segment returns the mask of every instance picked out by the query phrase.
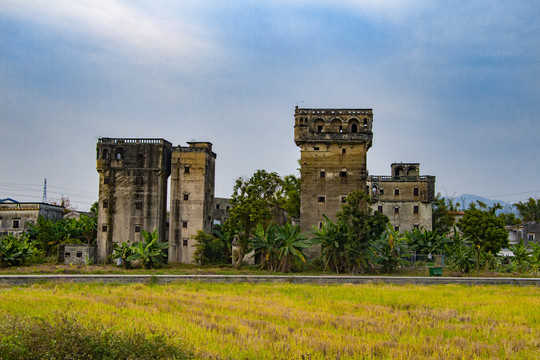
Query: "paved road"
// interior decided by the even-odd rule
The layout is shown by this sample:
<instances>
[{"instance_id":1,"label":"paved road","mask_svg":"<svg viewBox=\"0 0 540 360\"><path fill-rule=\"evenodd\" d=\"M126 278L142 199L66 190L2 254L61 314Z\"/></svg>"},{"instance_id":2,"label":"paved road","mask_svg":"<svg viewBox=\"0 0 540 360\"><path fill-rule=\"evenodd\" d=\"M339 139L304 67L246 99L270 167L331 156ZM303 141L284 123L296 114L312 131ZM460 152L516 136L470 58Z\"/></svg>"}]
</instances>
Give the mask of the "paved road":
<instances>
[{"instance_id":1,"label":"paved road","mask_svg":"<svg viewBox=\"0 0 540 360\"><path fill-rule=\"evenodd\" d=\"M0 275L0 285L27 285L35 283L53 282L86 283L98 282L107 283L157 283L162 284L176 282L198 281L202 282L229 283L245 282L252 283L268 282L291 283L330 284L354 284L383 283L403 285L426 285L449 284L482 285L508 285L531 286L540 286L540 278L493 278L471 277L406 277L384 276L307 276L285 275Z\"/></svg>"}]
</instances>

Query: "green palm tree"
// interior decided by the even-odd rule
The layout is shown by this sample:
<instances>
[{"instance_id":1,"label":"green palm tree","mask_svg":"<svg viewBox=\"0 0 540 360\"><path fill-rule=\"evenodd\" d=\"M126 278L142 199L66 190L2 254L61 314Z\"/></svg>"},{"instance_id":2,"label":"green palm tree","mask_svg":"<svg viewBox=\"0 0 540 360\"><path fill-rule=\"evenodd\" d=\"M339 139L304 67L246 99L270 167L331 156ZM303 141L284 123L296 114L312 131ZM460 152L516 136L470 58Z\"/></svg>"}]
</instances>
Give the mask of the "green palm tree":
<instances>
[{"instance_id":1,"label":"green palm tree","mask_svg":"<svg viewBox=\"0 0 540 360\"><path fill-rule=\"evenodd\" d=\"M166 256L163 250L169 247L168 242L159 242L159 237L156 230L152 233L142 230L143 240L132 245L133 254L127 258L127 261L131 261L140 260L143 269L151 269L164 263Z\"/></svg>"},{"instance_id":2,"label":"green palm tree","mask_svg":"<svg viewBox=\"0 0 540 360\"><path fill-rule=\"evenodd\" d=\"M285 225L276 227L275 231L277 240L279 241L279 256L278 254L279 262L279 270L283 272L289 272L296 258L300 259L303 263L306 261L303 253L304 249L311 247L313 242L307 238L306 234L302 233L298 226L294 226L287 222Z\"/></svg>"},{"instance_id":3,"label":"green palm tree","mask_svg":"<svg viewBox=\"0 0 540 360\"><path fill-rule=\"evenodd\" d=\"M343 269L345 260L344 257L345 245L347 241L345 228L331 221L328 217L324 216L325 220L322 224L321 228L313 227L312 232L314 236L313 240L321 245L321 255L325 265L323 272L324 271L329 268L335 270L337 274Z\"/></svg>"},{"instance_id":4,"label":"green palm tree","mask_svg":"<svg viewBox=\"0 0 540 360\"><path fill-rule=\"evenodd\" d=\"M276 225L270 224L265 230L262 224L258 224L254 232L254 235L252 239L252 247L254 250L256 256L260 258L261 262L261 267L272 271L276 270L278 264L279 246L279 242L276 233Z\"/></svg>"}]
</instances>

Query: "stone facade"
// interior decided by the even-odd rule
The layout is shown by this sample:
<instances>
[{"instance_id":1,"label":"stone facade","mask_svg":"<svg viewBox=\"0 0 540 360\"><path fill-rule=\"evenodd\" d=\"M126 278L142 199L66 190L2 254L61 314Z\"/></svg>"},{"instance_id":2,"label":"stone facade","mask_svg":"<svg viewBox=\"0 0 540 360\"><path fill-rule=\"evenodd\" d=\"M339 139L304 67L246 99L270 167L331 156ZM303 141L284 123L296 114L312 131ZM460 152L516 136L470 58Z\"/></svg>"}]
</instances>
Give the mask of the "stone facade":
<instances>
[{"instance_id":1,"label":"stone facade","mask_svg":"<svg viewBox=\"0 0 540 360\"><path fill-rule=\"evenodd\" d=\"M309 109L295 107L295 118L294 137L296 145L300 147L301 155L300 161L301 169L301 195L300 224L303 232L310 232L313 226L319 227L324 220L323 214L333 221L347 195L356 190L366 189L367 171L367 152L372 144L372 130L373 114L372 109Z\"/></svg>"},{"instance_id":2,"label":"stone facade","mask_svg":"<svg viewBox=\"0 0 540 360\"><path fill-rule=\"evenodd\" d=\"M97 261L97 248L96 246L77 244L60 244L58 247L58 263L70 264L77 265L84 265L95 264Z\"/></svg>"},{"instance_id":3,"label":"stone facade","mask_svg":"<svg viewBox=\"0 0 540 360\"><path fill-rule=\"evenodd\" d=\"M231 206L229 198L215 198L214 201L213 220L215 225L223 225L228 218L229 216L229 211Z\"/></svg>"},{"instance_id":4,"label":"stone facade","mask_svg":"<svg viewBox=\"0 0 540 360\"><path fill-rule=\"evenodd\" d=\"M9 234L20 235L24 232L29 229L29 225L35 225L39 216L56 221L62 219L64 208L60 206L43 203L18 202L11 199L3 199L0 203L0 237Z\"/></svg>"},{"instance_id":5,"label":"stone facade","mask_svg":"<svg viewBox=\"0 0 540 360\"><path fill-rule=\"evenodd\" d=\"M103 262L107 260L113 249L113 243L132 242L142 241L142 229L151 232L157 230L161 241L166 241L166 218L167 180L170 174L171 160L171 143L163 139L99 138L97 145L97 170L99 174L99 207L97 240L98 246L98 261Z\"/></svg>"},{"instance_id":6,"label":"stone facade","mask_svg":"<svg viewBox=\"0 0 540 360\"><path fill-rule=\"evenodd\" d=\"M415 229L423 229L432 230L432 203L435 197L435 176L420 175L420 163L393 163L391 166L391 176L368 176L366 189L374 201L372 206L373 210L378 211L388 216L390 222L396 231L411 231Z\"/></svg>"},{"instance_id":7,"label":"stone facade","mask_svg":"<svg viewBox=\"0 0 540 360\"><path fill-rule=\"evenodd\" d=\"M169 230L169 237L170 245L168 262L192 263L193 259L195 241L191 238L201 230L209 234L212 233L213 224L215 169L216 154L212 150L212 144L208 142L188 142L188 147L179 146L174 148L172 154L171 177L171 192Z\"/></svg>"}]
</instances>

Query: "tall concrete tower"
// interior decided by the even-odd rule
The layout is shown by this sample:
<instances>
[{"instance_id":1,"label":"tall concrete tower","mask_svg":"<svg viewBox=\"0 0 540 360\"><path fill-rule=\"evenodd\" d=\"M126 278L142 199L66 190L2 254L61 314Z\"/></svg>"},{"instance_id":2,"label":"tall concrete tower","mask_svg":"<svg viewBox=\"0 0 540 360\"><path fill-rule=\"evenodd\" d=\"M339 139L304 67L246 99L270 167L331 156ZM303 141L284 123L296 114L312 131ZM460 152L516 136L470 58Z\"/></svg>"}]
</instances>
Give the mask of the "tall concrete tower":
<instances>
[{"instance_id":1,"label":"tall concrete tower","mask_svg":"<svg viewBox=\"0 0 540 360\"><path fill-rule=\"evenodd\" d=\"M97 239L98 243L98 261L103 263L112 252L113 243L121 243L125 241L132 243L142 240L141 230L152 232L157 229L161 241L166 241L166 215L167 181L170 174L171 148L172 144L163 139L105 138L99 138L97 145L97 170L99 174L99 207Z\"/></svg>"},{"instance_id":2,"label":"tall concrete tower","mask_svg":"<svg viewBox=\"0 0 540 360\"><path fill-rule=\"evenodd\" d=\"M188 147L177 146L173 149L171 171L171 191L169 237L170 244L169 253L169 262L176 262L189 263L193 262L194 246L195 242L191 237L201 230L208 234L212 234L213 220L213 209L216 155L212 150L212 144L208 142L188 142Z\"/></svg>"},{"instance_id":3,"label":"tall concrete tower","mask_svg":"<svg viewBox=\"0 0 540 360\"><path fill-rule=\"evenodd\" d=\"M324 219L323 215L328 216L331 220L335 220L335 216L348 194L356 190L366 190L367 168L367 152L372 144L372 128L373 114L372 109L309 109L295 107L295 142L301 151L301 200L300 221L302 232L310 232L313 226L320 227Z\"/></svg>"}]
</instances>

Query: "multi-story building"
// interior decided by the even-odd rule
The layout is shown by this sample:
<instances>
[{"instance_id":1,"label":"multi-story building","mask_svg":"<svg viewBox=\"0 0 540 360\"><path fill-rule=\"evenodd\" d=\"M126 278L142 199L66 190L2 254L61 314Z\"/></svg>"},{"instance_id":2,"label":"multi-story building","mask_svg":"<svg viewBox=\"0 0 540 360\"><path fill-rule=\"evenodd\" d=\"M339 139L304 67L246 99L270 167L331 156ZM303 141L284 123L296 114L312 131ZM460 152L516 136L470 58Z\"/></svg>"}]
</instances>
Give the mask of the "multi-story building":
<instances>
[{"instance_id":1,"label":"multi-story building","mask_svg":"<svg viewBox=\"0 0 540 360\"><path fill-rule=\"evenodd\" d=\"M420 175L420 163L393 163L391 166L391 176L368 176L366 189L374 201L372 205L373 209L387 215L391 223L396 231L411 231L415 229L432 229L432 203L435 197L435 176Z\"/></svg>"},{"instance_id":2,"label":"multi-story building","mask_svg":"<svg viewBox=\"0 0 540 360\"><path fill-rule=\"evenodd\" d=\"M0 200L0 237L9 234L19 235L29 229L29 225L35 225L39 216L56 221L61 220L63 217L64 207L61 206L35 202L18 202L12 199L9 198Z\"/></svg>"},{"instance_id":3,"label":"multi-story building","mask_svg":"<svg viewBox=\"0 0 540 360\"><path fill-rule=\"evenodd\" d=\"M213 220L215 169L216 154L212 151L212 144L208 142L188 142L189 147L174 147L172 153L171 176L171 198L170 205L169 238L170 243L169 252L169 262L191 263L193 259L195 241L192 237L202 230L208 234L212 234Z\"/></svg>"},{"instance_id":4,"label":"multi-story building","mask_svg":"<svg viewBox=\"0 0 540 360\"><path fill-rule=\"evenodd\" d=\"M97 240L98 246L98 261L103 262L107 260L113 249L113 243L132 242L142 241L142 229L151 232L157 230L161 242L166 240L166 218L167 180L170 174L171 160L171 143L163 139L129 138L99 138L97 145L97 170L99 174L99 203Z\"/></svg>"},{"instance_id":5,"label":"multi-story building","mask_svg":"<svg viewBox=\"0 0 540 360\"><path fill-rule=\"evenodd\" d=\"M310 232L313 226L321 226L325 215L333 221L348 194L356 190L362 190L366 188L367 173L367 152L372 144L372 130L373 114L372 109L309 109L296 107L295 112L294 141L301 151L300 165L301 179L301 195L300 224L303 232Z\"/></svg>"}]
</instances>

